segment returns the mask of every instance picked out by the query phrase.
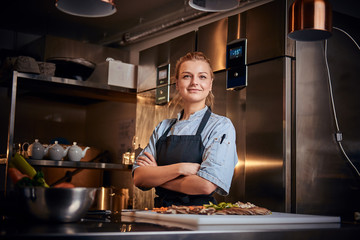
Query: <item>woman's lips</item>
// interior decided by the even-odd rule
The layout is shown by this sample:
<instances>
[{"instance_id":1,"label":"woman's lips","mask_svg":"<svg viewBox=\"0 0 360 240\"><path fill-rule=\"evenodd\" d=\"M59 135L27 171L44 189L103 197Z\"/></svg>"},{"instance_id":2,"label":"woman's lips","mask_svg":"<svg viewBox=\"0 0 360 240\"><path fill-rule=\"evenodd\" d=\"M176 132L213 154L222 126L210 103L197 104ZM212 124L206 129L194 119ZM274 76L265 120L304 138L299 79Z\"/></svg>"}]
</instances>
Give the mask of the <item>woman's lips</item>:
<instances>
[{"instance_id":1,"label":"woman's lips","mask_svg":"<svg viewBox=\"0 0 360 240\"><path fill-rule=\"evenodd\" d=\"M202 90L198 89L188 89L188 92L200 92Z\"/></svg>"}]
</instances>

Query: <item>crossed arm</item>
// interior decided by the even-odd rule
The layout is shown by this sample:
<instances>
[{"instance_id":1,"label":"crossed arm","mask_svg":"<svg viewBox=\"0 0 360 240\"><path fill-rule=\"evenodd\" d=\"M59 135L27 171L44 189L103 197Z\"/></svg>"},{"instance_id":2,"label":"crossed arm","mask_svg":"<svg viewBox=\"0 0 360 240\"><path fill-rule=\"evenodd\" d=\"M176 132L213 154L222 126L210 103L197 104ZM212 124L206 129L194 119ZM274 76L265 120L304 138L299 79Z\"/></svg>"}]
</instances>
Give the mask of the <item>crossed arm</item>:
<instances>
[{"instance_id":1,"label":"crossed arm","mask_svg":"<svg viewBox=\"0 0 360 240\"><path fill-rule=\"evenodd\" d=\"M134 170L134 176L133 178L135 186L148 188L161 186L166 189L180 192L191 195L210 194L215 190L217 186L209 181L203 178L196 175L197 171L200 169L200 165L196 163L179 163L163 166L157 166L156 160L154 158L150 153L144 152L145 156L139 156L137 160L139 167Z\"/></svg>"}]
</instances>

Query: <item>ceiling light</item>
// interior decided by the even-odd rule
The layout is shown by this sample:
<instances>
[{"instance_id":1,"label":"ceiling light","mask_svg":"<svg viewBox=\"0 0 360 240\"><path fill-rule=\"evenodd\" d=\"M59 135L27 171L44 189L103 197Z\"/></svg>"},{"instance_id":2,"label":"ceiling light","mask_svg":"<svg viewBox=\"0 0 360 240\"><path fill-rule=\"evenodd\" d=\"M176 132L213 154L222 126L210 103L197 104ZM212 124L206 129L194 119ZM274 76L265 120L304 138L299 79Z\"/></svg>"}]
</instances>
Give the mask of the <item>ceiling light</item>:
<instances>
[{"instance_id":1,"label":"ceiling light","mask_svg":"<svg viewBox=\"0 0 360 240\"><path fill-rule=\"evenodd\" d=\"M314 41L326 39L332 35L331 31L332 27L332 11L331 6L329 2L325 0L295 0L295 2L291 5L289 13L289 28L288 37L295 40L300 41Z\"/></svg>"},{"instance_id":2,"label":"ceiling light","mask_svg":"<svg viewBox=\"0 0 360 240\"><path fill-rule=\"evenodd\" d=\"M86 17L104 17L109 16L113 14L117 11L114 2L114 0L56 0L56 7L60 10L68 14L77 16Z\"/></svg>"},{"instance_id":3,"label":"ceiling light","mask_svg":"<svg viewBox=\"0 0 360 240\"><path fill-rule=\"evenodd\" d=\"M239 6L239 0L190 0L189 3L189 5L193 8L197 10L209 12L212 12L225 11L233 9Z\"/></svg>"}]
</instances>

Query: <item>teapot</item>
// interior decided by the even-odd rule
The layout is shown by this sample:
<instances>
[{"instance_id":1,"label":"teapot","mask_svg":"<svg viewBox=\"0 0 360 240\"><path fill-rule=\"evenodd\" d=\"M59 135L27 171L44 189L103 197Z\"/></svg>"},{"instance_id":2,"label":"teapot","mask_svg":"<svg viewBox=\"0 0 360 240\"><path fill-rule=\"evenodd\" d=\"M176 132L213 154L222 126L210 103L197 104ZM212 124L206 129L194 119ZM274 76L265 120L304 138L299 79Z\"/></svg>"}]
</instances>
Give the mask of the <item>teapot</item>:
<instances>
[{"instance_id":1,"label":"teapot","mask_svg":"<svg viewBox=\"0 0 360 240\"><path fill-rule=\"evenodd\" d=\"M35 139L34 143L30 144L27 150L27 155L33 159L39 160L43 159L44 155L46 155L48 153L49 147L46 147L46 148L40 143L38 139Z\"/></svg>"},{"instance_id":2,"label":"teapot","mask_svg":"<svg viewBox=\"0 0 360 240\"><path fill-rule=\"evenodd\" d=\"M55 143L49 147L48 154L49 152L49 158L52 160L61 160L66 156L68 151L70 147L65 148L65 150L59 143L58 145L58 141L55 141Z\"/></svg>"},{"instance_id":3,"label":"teapot","mask_svg":"<svg viewBox=\"0 0 360 240\"><path fill-rule=\"evenodd\" d=\"M77 144L77 142L73 142L73 145L69 148L68 153L68 159L71 161L80 161L85 155L87 151L90 147L86 147L83 151Z\"/></svg>"}]
</instances>

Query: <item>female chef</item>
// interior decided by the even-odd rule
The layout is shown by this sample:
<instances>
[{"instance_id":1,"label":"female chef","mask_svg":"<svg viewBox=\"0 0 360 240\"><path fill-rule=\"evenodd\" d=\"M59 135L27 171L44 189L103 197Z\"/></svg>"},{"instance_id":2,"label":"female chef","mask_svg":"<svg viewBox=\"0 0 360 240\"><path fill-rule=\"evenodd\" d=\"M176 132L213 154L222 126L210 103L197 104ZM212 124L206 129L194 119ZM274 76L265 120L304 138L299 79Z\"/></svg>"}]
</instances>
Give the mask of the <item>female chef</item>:
<instances>
[{"instance_id":1,"label":"female chef","mask_svg":"<svg viewBox=\"0 0 360 240\"><path fill-rule=\"evenodd\" d=\"M133 179L135 186L145 190L154 187L157 196L154 200L155 207L165 207L173 205L202 205L210 202L217 203L212 194L216 192L221 195L228 195L235 166L238 161L235 140L236 135L234 126L229 118L212 113L211 106L213 102L212 86L214 75L208 58L202 52L191 52L179 59L175 68L176 88L181 98L183 111L179 112L176 119L166 119L160 122L155 128L148 144L137 158L133 166Z\"/></svg>"}]
</instances>

